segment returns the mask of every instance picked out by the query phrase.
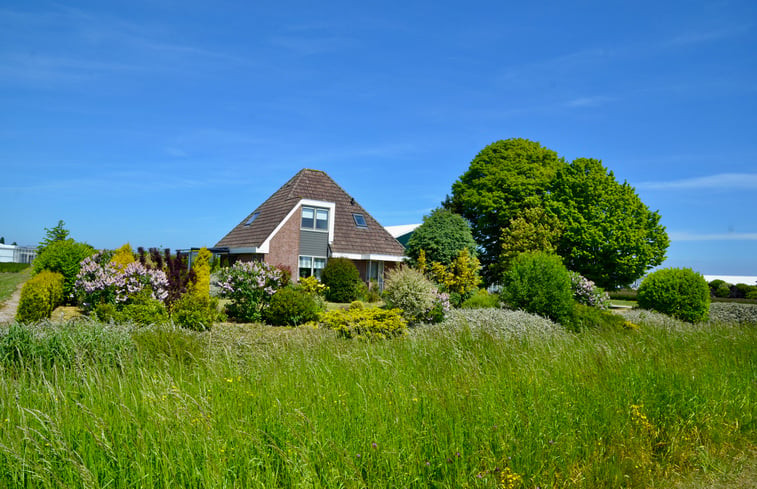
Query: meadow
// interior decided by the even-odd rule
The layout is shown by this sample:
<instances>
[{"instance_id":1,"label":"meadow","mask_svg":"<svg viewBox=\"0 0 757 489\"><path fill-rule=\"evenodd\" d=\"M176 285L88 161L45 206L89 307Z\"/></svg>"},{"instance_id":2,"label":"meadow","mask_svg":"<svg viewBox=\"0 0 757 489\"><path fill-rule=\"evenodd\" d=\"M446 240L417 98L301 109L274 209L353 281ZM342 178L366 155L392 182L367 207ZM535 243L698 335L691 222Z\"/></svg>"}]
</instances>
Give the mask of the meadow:
<instances>
[{"instance_id":1,"label":"meadow","mask_svg":"<svg viewBox=\"0 0 757 489\"><path fill-rule=\"evenodd\" d=\"M124 488L129 487L263 488L278 487L598 488L613 487L752 487L757 450L757 322L711 322L693 326L656 314L633 310L626 314L639 329L600 329L571 334L547 320L512 310L458 310L443 324L413 328L405 337L375 342L347 340L328 330L220 323L208 332L198 333L168 326L137 327L82 321L5 326L0 333L0 487Z\"/></svg>"}]
</instances>

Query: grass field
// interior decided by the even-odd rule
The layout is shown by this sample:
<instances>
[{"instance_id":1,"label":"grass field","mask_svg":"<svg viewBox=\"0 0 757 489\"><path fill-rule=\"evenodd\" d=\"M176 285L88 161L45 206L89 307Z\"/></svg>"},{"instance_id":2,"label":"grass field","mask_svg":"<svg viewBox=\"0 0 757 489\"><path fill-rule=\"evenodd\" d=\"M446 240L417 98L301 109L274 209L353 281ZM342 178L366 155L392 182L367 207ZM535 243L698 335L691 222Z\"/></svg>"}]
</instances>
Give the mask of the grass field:
<instances>
[{"instance_id":1,"label":"grass field","mask_svg":"<svg viewBox=\"0 0 757 489\"><path fill-rule=\"evenodd\" d=\"M670 487L675 484L726 484L752 476L757 438L757 328L754 324L693 326L636 312L632 319L642 324L639 331L592 331L570 335L548 321L517 313L501 316L467 310L443 325L415 329L405 338L375 343L339 339L331 331L224 324L207 333L193 333L168 327L134 328L85 322L10 328L0 343L0 487L473 487L602 487Z\"/></svg>"},{"instance_id":2,"label":"grass field","mask_svg":"<svg viewBox=\"0 0 757 489\"><path fill-rule=\"evenodd\" d=\"M26 281L30 276L31 272L31 268L27 268L20 272L13 273L9 272L0 273L0 305L2 305L12 294L16 289L18 285Z\"/></svg>"}]
</instances>

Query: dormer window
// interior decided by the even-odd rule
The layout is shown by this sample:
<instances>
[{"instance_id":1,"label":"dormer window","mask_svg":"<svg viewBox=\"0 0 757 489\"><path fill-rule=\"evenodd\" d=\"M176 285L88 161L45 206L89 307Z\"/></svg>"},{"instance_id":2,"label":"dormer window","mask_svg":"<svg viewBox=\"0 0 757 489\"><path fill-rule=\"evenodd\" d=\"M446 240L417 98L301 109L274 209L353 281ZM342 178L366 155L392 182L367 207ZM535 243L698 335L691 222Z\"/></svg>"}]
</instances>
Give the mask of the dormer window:
<instances>
[{"instance_id":1,"label":"dormer window","mask_svg":"<svg viewBox=\"0 0 757 489\"><path fill-rule=\"evenodd\" d=\"M328 225L329 211L328 209L309 207L303 207L302 210L301 229L310 229L326 231L328 230Z\"/></svg>"},{"instance_id":2,"label":"dormer window","mask_svg":"<svg viewBox=\"0 0 757 489\"><path fill-rule=\"evenodd\" d=\"M367 228L367 224L365 218L363 214L353 213L353 219L355 223L356 226L362 228Z\"/></svg>"}]
</instances>

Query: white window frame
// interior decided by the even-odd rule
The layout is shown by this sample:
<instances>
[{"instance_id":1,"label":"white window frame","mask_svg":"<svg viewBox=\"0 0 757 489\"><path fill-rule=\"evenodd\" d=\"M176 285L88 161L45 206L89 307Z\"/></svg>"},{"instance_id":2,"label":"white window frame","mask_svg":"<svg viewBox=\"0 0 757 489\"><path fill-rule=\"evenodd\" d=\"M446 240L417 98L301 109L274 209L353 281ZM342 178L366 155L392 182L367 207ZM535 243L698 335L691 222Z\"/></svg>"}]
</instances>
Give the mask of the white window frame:
<instances>
[{"instance_id":1,"label":"white window frame","mask_svg":"<svg viewBox=\"0 0 757 489\"><path fill-rule=\"evenodd\" d=\"M317 279L320 280L320 273L316 275L316 269L321 271L325 268L327 257L318 256L300 255L298 258L298 269L297 273L298 279L307 277L312 276L316 276ZM302 266L302 259L309 259L310 263L309 270L309 275L303 276L302 277L301 270L307 268ZM316 260L322 260L323 267L316 267Z\"/></svg>"}]
</instances>

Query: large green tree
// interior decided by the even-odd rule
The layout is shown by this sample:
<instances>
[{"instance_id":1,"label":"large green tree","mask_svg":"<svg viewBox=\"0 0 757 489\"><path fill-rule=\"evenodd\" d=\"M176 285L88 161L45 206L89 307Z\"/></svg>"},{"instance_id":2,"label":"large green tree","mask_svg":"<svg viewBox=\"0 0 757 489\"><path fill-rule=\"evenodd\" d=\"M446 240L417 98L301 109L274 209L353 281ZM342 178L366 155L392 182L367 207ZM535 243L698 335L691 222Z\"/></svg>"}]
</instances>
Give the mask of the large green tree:
<instances>
[{"instance_id":1,"label":"large green tree","mask_svg":"<svg viewBox=\"0 0 757 489\"><path fill-rule=\"evenodd\" d=\"M439 262L448 267L455 260L462 249L467 249L471 257L477 255L477 245L472 235L469 223L461 216L443 208L439 208L432 211L429 215L424 217L423 222L413 233L407 243L406 254L413 262L417 260L421 250L425 250L427 262Z\"/></svg>"},{"instance_id":2,"label":"large green tree","mask_svg":"<svg viewBox=\"0 0 757 489\"><path fill-rule=\"evenodd\" d=\"M602 287L611 288L629 284L644 275L647 270L663 263L669 241L665 228L660 224L660 214L651 211L640 199L633 188L626 182L618 183L612 172L607 170L599 160L580 158L560 169L552 182L546 204L549 210L557 216L563 226L563 230L558 240L557 251L569 269L580 273Z\"/></svg>"},{"instance_id":3,"label":"large green tree","mask_svg":"<svg viewBox=\"0 0 757 489\"><path fill-rule=\"evenodd\" d=\"M486 282L493 283L498 280L496 264L500 258L502 229L507 228L511 220L517 218L525 208L542 207L542 199L558 170L565 166L565 162L553 151L542 146L538 143L524 139L509 139L495 142L484 148L471 162L469 168L452 186L452 191L443 204L446 208L461 215L470 221L474 239L482 248L480 255Z\"/></svg>"}]
</instances>

